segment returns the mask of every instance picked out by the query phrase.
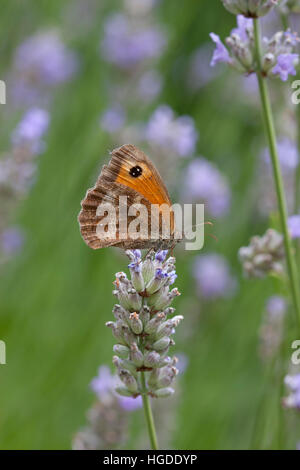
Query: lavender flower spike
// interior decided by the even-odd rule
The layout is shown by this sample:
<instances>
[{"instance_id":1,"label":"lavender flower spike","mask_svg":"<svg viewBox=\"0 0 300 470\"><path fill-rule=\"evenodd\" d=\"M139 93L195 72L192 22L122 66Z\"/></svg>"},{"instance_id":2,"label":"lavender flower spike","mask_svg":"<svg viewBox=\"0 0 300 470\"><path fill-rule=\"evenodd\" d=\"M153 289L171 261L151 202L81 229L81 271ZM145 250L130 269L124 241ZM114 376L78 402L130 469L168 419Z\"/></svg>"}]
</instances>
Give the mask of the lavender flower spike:
<instances>
[{"instance_id":1,"label":"lavender flower spike","mask_svg":"<svg viewBox=\"0 0 300 470\"><path fill-rule=\"evenodd\" d=\"M116 390L119 395L136 399L142 395L148 395L152 397L166 397L173 393L171 385L178 371L175 366L177 360L168 358L169 347L174 344L172 337L176 328L183 319L180 315L171 318L167 318L170 314L174 313L174 309L168 308L174 297L180 294L178 290L169 288L176 278L174 262L176 260L172 257L166 259L167 252L163 251L148 255L143 261L139 250L128 250L126 253L131 261L129 265L131 280L123 273L117 273L114 292L121 305L116 305L113 310L116 318L116 322L108 322L107 326L111 328L118 343L114 347L115 356L113 362L117 368L117 373L121 382Z\"/></svg>"}]
</instances>

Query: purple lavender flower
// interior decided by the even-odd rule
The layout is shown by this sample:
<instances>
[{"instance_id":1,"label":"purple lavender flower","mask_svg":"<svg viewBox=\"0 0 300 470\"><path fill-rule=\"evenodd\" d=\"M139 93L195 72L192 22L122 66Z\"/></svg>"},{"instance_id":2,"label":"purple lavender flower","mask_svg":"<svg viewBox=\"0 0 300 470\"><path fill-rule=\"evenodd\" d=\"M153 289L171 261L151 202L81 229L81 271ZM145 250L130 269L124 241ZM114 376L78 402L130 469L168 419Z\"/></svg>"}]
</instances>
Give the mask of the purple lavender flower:
<instances>
[{"instance_id":1,"label":"purple lavender flower","mask_svg":"<svg viewBox=\"0 0 300 470\"><path fill-rule=\"evenodd\" d=\"M212 216L216 217L220 217L226 214L230 208L231 192L226 180L215 165L202 157L200 157L191 161L186 170L183 187L184 197L195 200L200 201L205 203L207 209Z\"/></svg>"},{"instance_id":2,"label":"purple lavender flower","mask_svg":"<svg viewBox=\"0 0 300 470\"><path fill-rule=\"evenodd\" d=\"M231 63L232 60L227 49L220 39L220 37L214 33L210 33L210 36L213 41L216 45L216 48L213 54L213 56L210 65L214 66L218 63Z\"/></svg>"},{"instance_id":3,"label":"purple lavender flower","mask_svg":"<svg viewBox=\"0 0 300 470\"><path fill-rule=\"evenodd\" d=\"M229 297L234 293L236 286L236 280L232 277L228 263L225 257L216 253L209 253L211 254L200 255L196 257L193 271L197 286L198 292L205 298L209 300L221 297Z\"/></svg>"},{"instance_id":4,"label":"purple lavender flower","mask_svg":"<svg viewBox=\"0 0 300 470\"><path fill-rule=\"evenodd\" d=\"M279 317L283 316L286 311L287 307L287 303L285 298L281 296L277 295L274 295L269 298L266 304L266 309L269 315L273 317Z\"/></svg>"},{"instance_id":5,"label":"purple lavender flower","mask_svg":"<svg viewBox=\"0 0 300 470\"><path fill-rule=\"evenodd\" d=\"M291 172L295 170L298 165L299 161L297 147L294 141L286 137L281 137L278 141L277 145L280 163L283 171ZM269 151L266 147L262 152L261 156L264 161L270 165L271 161Z\"/></svg>"},{"instance_id":6,"label":"purple lavender flower","mask_svg":"<svg viewBox=\"0 0 300 470\"><path fill-rule=\"evenodd\" d=\"M285 54L279 54L277 58L277 63L273 69L272 68L272 73L275 75L279 75L281 80L283 81L287 81L288 80L288 76L291 75L295 76L296 72L295 65L298 63L299 55L294 53L287 53Z\"/></svg>"},{"instance_id":7,"label":"purple lavender flower","mask_svg":"<svg viewBox=\"0 0 300 470\"><path fill-rule=\"evenodd\" d=\"M15 98L27 102L33 100L36 102L43 93L41 89L53 87L70 79L78 69L78 61L77 56L64 45L56 31L46 31L35 34L24 41L17 49L14 60L13 73L15 85Z\"/></svg>"},{"instance_id":8,"label":"purple lavender flower","mask_svg":"<svg viewBox=\"0 0 300 470\"><path fill-rule=\"evenodd\" d=\"M194 51L189 61L187 79L187 83L189 88L193 91L197 90L206 85L218 76L219 72L219 68L213 68L209 66L211 61L212 52L211 45L212 44L208 43L203 45Z\"/></svg>"},{"instance_id":9,"label":"purple lavender flower","mask_svg":"<svg viewBox=\"0 0 300 470\"><path fill-rule=\"evenodd\" d=\"M12 227L8 228L1 234L0 239L0 243L1 251L7 255L10 256L20 251L24 243L24 233L17 227Z\"/></svg>"},{"instance_id":10,"label":"purple lavender flower","mask_svg":"<svg viewBox=\"0 0 300 470\"><path fill-rule=\"evenodd\" d=\"M65 46L61 40L58 33L53 31L39 33L32 36L27 39L19 47L16 52L15 60L14 64L17 71L25 78L32 78L38 82L48 85L56 85L69 79L77 69L78 62L76 57L73 52L69 51Z\"/></svg>"},{"instance_id":11,"label":"purple lavender flower","mask_svg":"<svg viewBox=\"0 0 300 470\"><path fill-rule=\"evenodd\" d=\"M288 408L295 408L299 410L300 410L300 374L295 374L297 375L287 375L285 378L285 383L290 390L291 392L289 396L283 399L283 404Z\"/></svg>"},{"instance_id":12,"label":"purple lavender flower","mask_svg":"<svg viewBox=\"0 0 300 470\"><path fill-rule=\"evenodd\" d=\"M293 215L289 217L288 222L288 226L291 238L293 238L291 239L300 238L300 215Z\"/></svg>"},{"instance_id":13,"label":"purple lavender flower","mask_svg":"<svg viewBox=\"0 0 300 470\"><path fill-rule=\"evenodd\" d=\"M283 332L284 318L287 308L287 303L285 298L278 295L274 295L267 300L264 314L262 324L260 328L260 353L261 357L264 361L268 361L276 356L279 350L283 337Z\"/></svg>"},{"instance_id":14,"label":"purple lavender flower","mask_svg":"<svg viewBox=\"0 0 300 470\"><path fill-rule=\"evenodd\" d=\"M253 24L252 19L245 18L243 15L238 15L237 18L237 28L235 28L231 31L231 35L234 34L238 36L239 36L240 40L244 42L247 42L249 37L248 32L252 30L253 28Z\"/></svg>"},{"instance_id":15,"label":"purple lavender flower","mask_svg":"<svg viewBox=\"0 0 300 470\"><path fill-rule=\"evenodd\" d=\"M135 398L131 397L118 396L118 401L122 409L129 412L134 411L138 409L142 408L143 404L142 398L139 394L139 396Z\"/></svg>"},{"instance_id":16,"label":"purple lavender flower","mask_svg":"<svg viewBox=\"0 0 300 470\"><path fill-rule=\"evenodd\" d=\"M100 125L103 130L109 133L114 133L118 131L124 126L126 117L125 112L122 106L121 106L117 104L107 109L102 115L100 121Z\"/></svg>"},{"instance_id":17,"label":"purple lavender flower","mask_svg":"<svg viewBox=\"0 0 300 470\"><path fill-rule=\"evenodd\" d=\"M194 153L198 136L193 119L188 116L181 116L176 118L172 109L166 105L162 105L156 109L150 119L146 128L146 137L148 143L162 148L166 150L175 152L178 155L184 157L189 156Z\"/></svg>"},{"instance_id":18,"label":"purple lavender flower","mask_svg":"<svg viewBox=\"0 0 300 470\"><path fill-rule=\"evenodd\" d=\"M137 22L130 22L128 17L121 13L117 13L112 15L108 18L104 27L104 37L101 43L101 50L104 58L108 61L122 68L130 68L137 65L141 62L145 60L156 58L160 56L165 46L166 40L163 32L155 28L151 28L139 27Z\"/></svg>"},{"instance_id":19,"label":"purple lavender flower","mask_svg":"<svg viewBox=\"0 0 300 470\"><path fill-rule=\"evenodd\" d=\"M100 366L98 370L98 375L94 378L92 380L90 384L90 386L94 393L101 399L105 396L111 393L115 383L115 380L111 373L110 368L106 366Z\"/></svg>"}]
</instances>

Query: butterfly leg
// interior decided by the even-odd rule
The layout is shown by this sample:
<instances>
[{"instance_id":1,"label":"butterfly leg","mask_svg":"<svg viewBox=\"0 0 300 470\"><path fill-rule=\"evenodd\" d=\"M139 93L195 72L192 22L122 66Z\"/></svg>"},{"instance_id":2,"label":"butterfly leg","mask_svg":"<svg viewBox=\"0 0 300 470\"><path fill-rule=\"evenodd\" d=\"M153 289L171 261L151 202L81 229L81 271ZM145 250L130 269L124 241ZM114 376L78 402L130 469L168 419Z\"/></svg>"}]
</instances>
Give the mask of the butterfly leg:
<instances>
[{"instance_id":1,"label":"butterfly leg","mask_svg":"<svg viewBox=\"0 0 300 470\"><path fill-rule=\"evenodd\" d=\"M143 259L144 260L148 257L151 252L155 250L151 247L146 253Z\"/></svg>"}]
</instances>

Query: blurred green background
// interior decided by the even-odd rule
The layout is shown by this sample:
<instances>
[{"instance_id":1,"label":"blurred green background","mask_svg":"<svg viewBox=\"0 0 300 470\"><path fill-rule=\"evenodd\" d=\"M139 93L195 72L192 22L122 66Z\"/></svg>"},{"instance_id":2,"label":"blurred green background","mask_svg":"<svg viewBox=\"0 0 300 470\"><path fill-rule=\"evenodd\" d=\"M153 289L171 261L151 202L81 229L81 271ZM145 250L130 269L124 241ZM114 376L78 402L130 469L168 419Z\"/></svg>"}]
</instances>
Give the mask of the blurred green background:
<instances>
[{"instance_id":1,"label":"blurred green background","mask_svg":"<svg viewBox=\"0 0 300 470\"><path fill-rule=\"evenodd\" d=\"M1 405L0 422L2 449L70 449L72 436L85 422L85 414L94 399L88 384L101 364L111 364L113 340L111 333L104 325L112 316L113 297L110 293L115 272L126 269L127 259L117 250L109 249L93 252L82 242L76 218L86 189L92 185L102 164L108 160L108 153L114 144L99 126L99 117L108 104L107 84L120 73L99 56L99 43L106 15L123 8L122 2L104 0L97 3L91 26L79 34L82 24L68 21L66 11L73 1L14 0L1 3L0 27L1 76L5 76L11 65L16 47L27 37L44 28L59 27L65 43L80 56L80 69L74 78L56 89L51 106L51 126L46 138L47 148L38 161L38 177L27 198L20 202L13 220L25 230L27 240L23 251L1 268L0 338L7 343L7 364L0 366ZM179 251L177 260L178 286L183 295L176 301L177 312L184 315L188 335L179 334L174 352L179 351L189 358L188 369L180 379L181 392L174 412L176 419L170 440L175 449L248 449L263 425L273 429L269 440L259 442L259 447L283 447L278 428L280 394L275 386L267 390L269 400L263 411L270 417L261 424L257 419L265 386L266 371L257 354L258 331L266 298L274 292L271 281L245 281L237 257L239 247L248 243L250 236L265 231L268 222L258 216L256 201L256 174L257 154L263 141L259 109L237 98L233 72L224 72L193 94L186 89L187 60L197 48L208 41L209 32L214 31L224 37L234 26L235 18L224 10L220 1L160 1L156 7L156 19L167 28L169 36L168 46L157 67L165 79L160 97L146 109L136 104L129 112L131 118L148 119L151 111L161 102L170 105L178 115L187 114L193 117L200 135L196 152L215 162L228 179L232 192L231 211L222 219L214 221L213 232L219 241L207 237L203 251L216 251L226 256L238 281L238 288L235 297L207 302L199 300L191 273L195 253ZM9 134L21 115L18 110L7 113L8 105L1 106L0 149L3 153L9 146ZM133 416L132 435L127 447L135 448L135 437L143 426L142 410ZM173 198L178 200L180 192L176 184ZM294 445L285 440L284 446Z\"/></svg>"}]
</instances>

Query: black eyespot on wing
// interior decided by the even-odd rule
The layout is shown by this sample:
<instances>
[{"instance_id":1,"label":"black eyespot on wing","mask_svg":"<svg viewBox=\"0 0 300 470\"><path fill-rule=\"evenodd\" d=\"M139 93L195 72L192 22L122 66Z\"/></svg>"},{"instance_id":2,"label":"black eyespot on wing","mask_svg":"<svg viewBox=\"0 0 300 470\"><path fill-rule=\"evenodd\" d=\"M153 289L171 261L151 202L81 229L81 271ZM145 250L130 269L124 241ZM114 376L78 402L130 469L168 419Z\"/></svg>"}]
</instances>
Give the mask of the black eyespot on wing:
<instances>
[{"instance_id":1,"label":"black eyespot on wing","mask_svg":"<svg viewBox=\"0 0 300 470\"><path fill-rule=\"evenodd\" d=\"M130 176L134 177L135 178L136 178L143 174L142 173L143 171L141 167L137 165L137 166L132 167L129 171Z\"/></svg>"}]
</instances>

